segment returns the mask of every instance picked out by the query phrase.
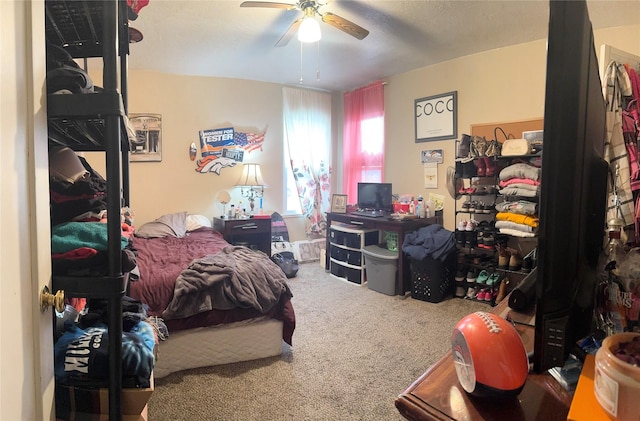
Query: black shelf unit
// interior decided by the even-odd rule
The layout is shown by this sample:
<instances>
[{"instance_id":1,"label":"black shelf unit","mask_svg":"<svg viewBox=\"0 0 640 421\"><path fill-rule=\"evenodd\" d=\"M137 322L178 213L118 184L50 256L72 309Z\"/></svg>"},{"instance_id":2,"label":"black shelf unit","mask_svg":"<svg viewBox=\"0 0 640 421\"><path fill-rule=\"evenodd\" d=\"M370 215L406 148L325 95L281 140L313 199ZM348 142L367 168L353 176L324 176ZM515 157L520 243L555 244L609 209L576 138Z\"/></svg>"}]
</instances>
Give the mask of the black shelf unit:
<instances>
[{"instance_id":1,"label":"black shelf unit","mask_svg":"<svg viewBox=\"0 0 640 421\"><path fill-rule=\"evenodd\" d=\"M47 113L50 145L64 145L76 151L103 151L106 159L107 211L109 215L119 215L122 205L129 205L129 145L125 130L127 79L127 56L129 52L129 37L126 0L93 1L89 0L45 0L45 34L47 42L64 48L76 59L103 57L102 89L94 93L47 96ZM122 298L125 294L127 275L122 273L122 261L120 245L121 226L119 217L107 220L108 243L107 247L108 263L106 275L101 277L52 276L53 290L64 290L66 296L107 299L109 319L109 420L122 420L122 352Z\"/></svg>"}]
</instances>

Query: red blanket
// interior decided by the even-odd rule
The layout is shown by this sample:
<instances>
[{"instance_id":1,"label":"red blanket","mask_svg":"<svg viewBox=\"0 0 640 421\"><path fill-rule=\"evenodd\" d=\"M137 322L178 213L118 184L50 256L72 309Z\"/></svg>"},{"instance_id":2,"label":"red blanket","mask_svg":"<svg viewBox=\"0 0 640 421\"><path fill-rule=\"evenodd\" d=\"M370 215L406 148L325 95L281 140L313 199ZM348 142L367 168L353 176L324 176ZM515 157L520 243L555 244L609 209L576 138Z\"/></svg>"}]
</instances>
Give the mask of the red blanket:
<instances>
[{"instance_id":1,"label":"red blanket","mask_svg":"<svg viewBox=\"0 0 640 421\"><path fill-rule=\"evenodd\" d=\"M137 262L140 274L139 280L130 283L130 296L149 306L149 315L160 317L173 298L176 279L180 274L193 260L217 253L230 244L225 241L220 233L210 228L202 228L190 232L183 238L168 236L160 238L133 238L133 246L137 253ZM200 313L186 318L168 320L164 320L170 332L185 329L233 322L265 315L284 321L283 339L291 345L293 331L295 327L295 314L290 300L283 298L279 304L263 315L253 309L239 308L228 310L213 310Z\"/></svg>"}]
</instances>

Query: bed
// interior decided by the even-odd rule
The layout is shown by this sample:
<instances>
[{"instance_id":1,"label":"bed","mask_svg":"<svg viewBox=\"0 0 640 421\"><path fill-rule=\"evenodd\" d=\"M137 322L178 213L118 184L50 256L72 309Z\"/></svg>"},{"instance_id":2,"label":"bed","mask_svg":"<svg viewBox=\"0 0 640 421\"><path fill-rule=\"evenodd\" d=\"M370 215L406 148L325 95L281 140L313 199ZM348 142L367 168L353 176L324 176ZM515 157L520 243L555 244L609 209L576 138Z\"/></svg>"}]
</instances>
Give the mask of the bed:
<instances>
[{"instance_id":1,"label":"bed","mask_svg":"<svg viewBox=\"0 0 640 421\"><path fill-rule=\"evenodd\" d=\"M147 305L150 319L160 319L169 332L166 340L159 340L157 358L154 369L154 377L159 378L181 370L249 360L279 355L282 351L283 341L292 346L292 337L295 326L295 315L291 301L291 295L284 274L264 253L232 245L225 241L221 234L211 227L208 218L182 213L165 215L137 229L132 241L137 265L129 285L129 296ZM233 285L239 280L250 284Z\"/></svg>"}]
</instances>

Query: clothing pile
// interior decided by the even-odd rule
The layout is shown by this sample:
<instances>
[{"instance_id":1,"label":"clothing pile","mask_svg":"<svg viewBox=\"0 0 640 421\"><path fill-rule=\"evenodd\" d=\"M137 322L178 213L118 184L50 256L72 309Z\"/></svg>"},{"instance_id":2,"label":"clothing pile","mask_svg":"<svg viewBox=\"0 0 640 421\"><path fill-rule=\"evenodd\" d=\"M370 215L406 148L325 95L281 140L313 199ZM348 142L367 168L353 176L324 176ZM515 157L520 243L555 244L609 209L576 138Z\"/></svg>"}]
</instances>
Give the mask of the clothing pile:
<instances>
[{"instance_id":1,"label":"clothing pile","mask_svg":"<svg viewBox=\"0 0 640 421\"><path fill-rule=\"evenodd\" d=\"M106 180L92 168L86 160L67 147L50 149L50 204L52 228L52 239L51 244L53 273L57 275L85 275L100 276L107 273L107 237L106 211L107 205ZM129 240L133 234L133 229L130 209L123 208L122 215L115 215L121 219L122 234L121 238L122 264L123 273L130 272L136 265L135 255L129 246Z\"/></svg>"},{"instance_id":2,"label":"clothing pile","mask_svg":"<svg viewBox=\"0 0 640 421\"><path fill-rule=\"evenodd\" d=\"M535 237L538 226L537 204L536 199L539 195L541 169L529 163L519 162L510 165L501 170L499 176L499 194L505 197L504 201L496 204L496 219L495 226L501 234L506 234L519 237Z\"/></svg>"},{"instance_id":3,"label":"clothing pile","mask_svg":"<svg viewBox=\"0 0 640 421\"><path fill-rule=\"evenodd\" d=\"M444 262L451 252L456 249L455 233L444 229L440 224L433 224L421 228L405 236L402 247L402 251L415 260L422 260L428 257Z\"/></svg>"},{"instance_id":4,"label":"clothing pile","mask_svg":"<svg viewBox=\"0 0 640 421\"><path fill-rule=\"evenodd\" d=\"M56 381L60 384L95 388L108 387L109 381L108 347L109 339L106 300L89 300L88 312L79 318L78 324L67 320L63 326L63 332L54 347L55 358L54 363ZM141 303L128 297L124 297L123 304L122 357L122 374L123 386L129 388L148 388L155 361L154 352L156 338L153 327L145 321L147 317L146 311Z\"/></svg>"}]
</instances>

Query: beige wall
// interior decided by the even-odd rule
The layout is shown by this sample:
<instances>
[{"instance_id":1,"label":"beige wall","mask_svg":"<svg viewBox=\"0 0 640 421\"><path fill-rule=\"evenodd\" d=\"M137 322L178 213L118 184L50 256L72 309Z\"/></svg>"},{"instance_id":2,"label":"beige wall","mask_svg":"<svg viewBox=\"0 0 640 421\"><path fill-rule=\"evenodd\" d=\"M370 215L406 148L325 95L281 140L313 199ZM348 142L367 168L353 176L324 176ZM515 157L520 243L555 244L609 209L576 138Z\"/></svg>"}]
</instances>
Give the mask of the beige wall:
<instances>
[{"instance_id":1,"label":"beige wall","mask_svg":"<svg viewBox=\"0 0 640 421\"><path fill-rule=\"evenodd\" d=\"M226 190L231 192L234 204L241 198L233 186L241 171L241 166L223 169L220 175L196 173L195 163L189 160L188 149L192 141L198 144L198 130L232 126L238 130L257 131L268 129L263 150L245 155L245 162L260 162L268 188L265 193L264 208L281 212L283 200L282 98L281 85L230 79L181 76L130 71L129 113L160 113L163 118L163 162L131 163L131 202L136 215L136 226L151 220L165 213L185 211L211 216L220 214L223 208L214 200L219 191ZM446 191L446 168L454 162L454 140L414 143L413 105L414 99L454 90L458 92L458 135L468 132L471 124L536 118L543 117L546 56L546 40L533 42L472 55L388 78L385 89L386 139L385 181L392 182L396 193L425 194L432 191L445 196L445 228L454 229L453 201ZM606 43L640 55L640 25L596 31L596 46ZM438 166L438 190L424 190L420 152L426 149L443 149L445 162ZM340 181L341 109L341 95L336 93L333 100L335 149L333 184L338 186ZM304 239L304 223L299 217L286 220L293 240ZM92 76L98 80L99 76L90 66Z\"/></svg>"},{"instance_id":2,"label":"beige wall","mask_svg":"<svg viewBox=\"0 0 640 421\"><path fill-rule=\"evenodd\" d=\"M385 155L385 181L392 182L396 192L416 195L434 192L445 196L444 226L452 231L454 227L454 202L446 189L446 171L448 166L452 166L455 155L455 140L414 143L413 105L415 99L452 91L458 91L458 137L469 132L471 124L521 120L543 117L546 62L546 39L524 44L494 50L469 56L388 78L385 94L386 134L387 145ZM640 56L640 24L597 31L595 35L595 44L598 51L601 44L606 43ZM422 165L420 161L420 152L427 149L444 149L444 163L438 166L438 189L424 190Z\"/></svg>"}]
</instances>

